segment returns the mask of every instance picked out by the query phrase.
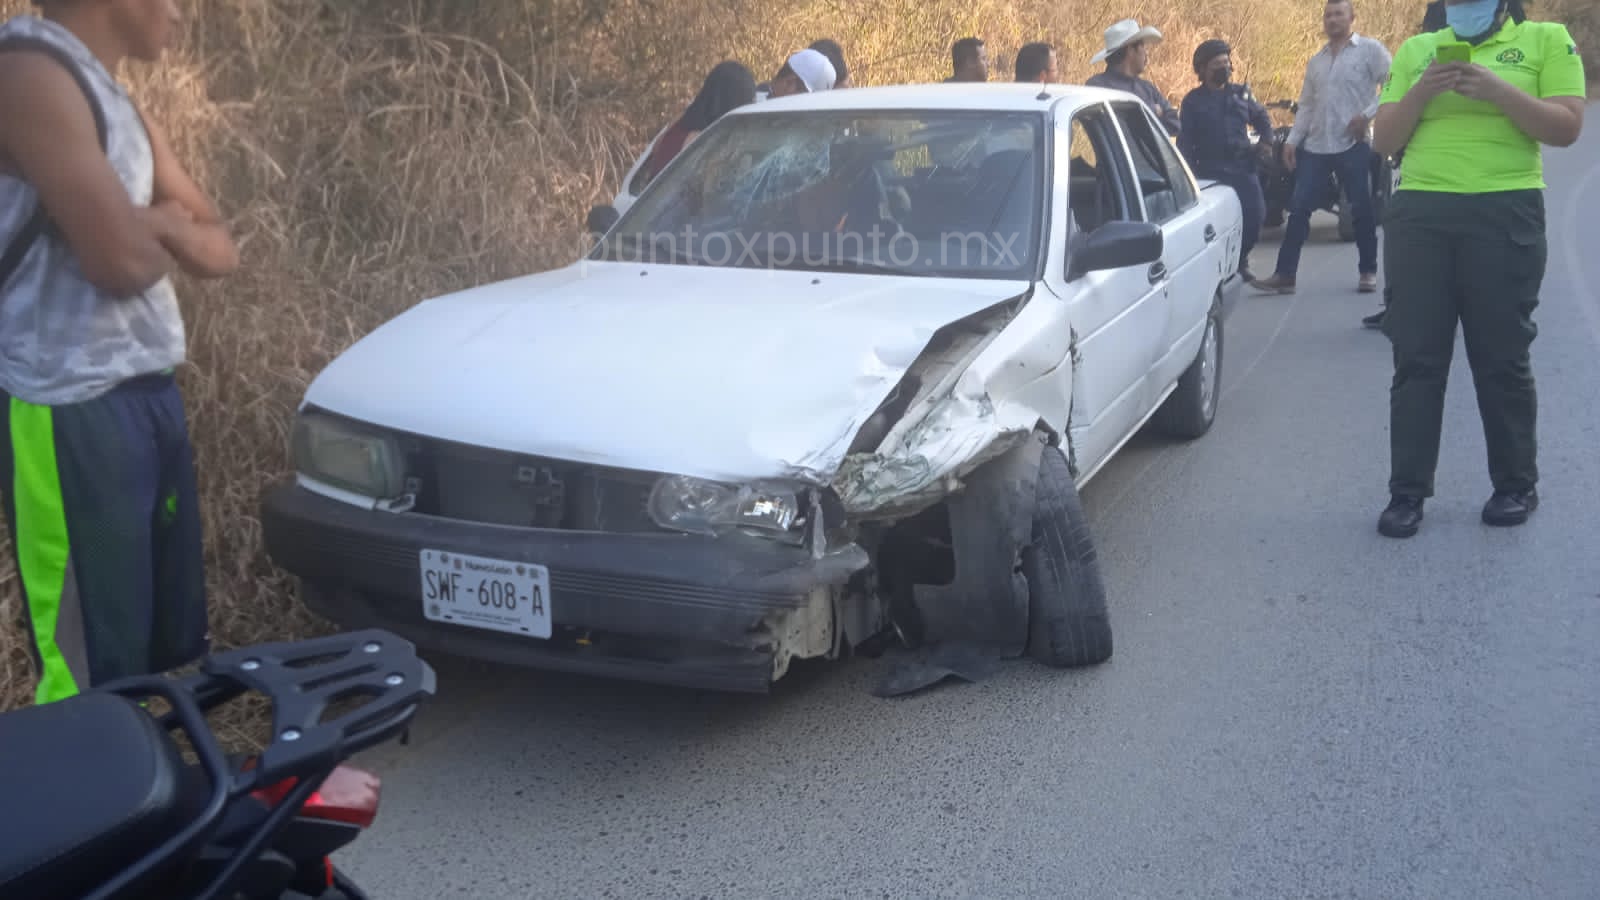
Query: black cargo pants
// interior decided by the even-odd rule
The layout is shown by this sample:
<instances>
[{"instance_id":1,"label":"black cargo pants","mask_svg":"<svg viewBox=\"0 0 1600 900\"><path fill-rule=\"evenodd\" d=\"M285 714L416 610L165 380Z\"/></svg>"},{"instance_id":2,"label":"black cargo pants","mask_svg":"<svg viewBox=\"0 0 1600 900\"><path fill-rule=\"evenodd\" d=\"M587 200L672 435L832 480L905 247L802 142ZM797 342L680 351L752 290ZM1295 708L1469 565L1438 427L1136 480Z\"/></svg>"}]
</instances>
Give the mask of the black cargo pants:
<instances>
[{"instance_id":1,"label":"black cargo pants","mask_svg":"<svg viewBox=\"0 0 1600 900\"><path fill-rule=\"evenodd\" d=\"M1456 194L1398 190L1385 213L1385 274L1392 293L1382 328L1393 344L1394 375L1390 392L1391 494L1432 497L1447 380L1459 320L1473 377L1486 443L1491 483L1496 491L1522 491L1536 484L1536 392L1529 351L1538 329L1532 319L1548 260L1543 191L1529 190L1483 194Z\"/></svg>"}]
</instances>

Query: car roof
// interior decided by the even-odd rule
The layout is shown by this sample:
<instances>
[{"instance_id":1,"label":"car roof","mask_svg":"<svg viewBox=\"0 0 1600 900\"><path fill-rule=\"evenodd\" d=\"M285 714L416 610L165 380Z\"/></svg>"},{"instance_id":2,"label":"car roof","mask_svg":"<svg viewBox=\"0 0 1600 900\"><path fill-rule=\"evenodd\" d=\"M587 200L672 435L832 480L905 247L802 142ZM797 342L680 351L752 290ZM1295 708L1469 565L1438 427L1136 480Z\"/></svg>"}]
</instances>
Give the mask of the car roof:
<instances>
[{"instance_id":1,"label":"car roof","mask_svg":"<svg viewBox=\"0 0 1600 900\"><path fill-rule=\"evenodd\" d=\"M729 115L759 115L789 111L930 110L1011 112L1018 111L1047 111L1058 104L1067 112L1085 105L1102 101L1136 99L1123 91L1079 85L1020 83L933 83L850 88L795 95L745 105L730 111Z\"/></svg>"}]
</instances>

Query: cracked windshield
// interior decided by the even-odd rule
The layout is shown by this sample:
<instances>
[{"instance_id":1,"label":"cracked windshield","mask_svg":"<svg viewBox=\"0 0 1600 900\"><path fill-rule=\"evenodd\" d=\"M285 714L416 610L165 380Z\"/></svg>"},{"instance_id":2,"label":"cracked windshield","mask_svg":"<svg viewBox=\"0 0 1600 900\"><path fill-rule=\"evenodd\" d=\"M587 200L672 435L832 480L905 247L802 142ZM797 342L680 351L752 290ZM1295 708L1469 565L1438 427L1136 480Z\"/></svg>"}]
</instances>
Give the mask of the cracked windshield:
<instances>
[{"instance_id":1,"label":"cracked windshield","mask_svg":"<svg viewBox=\"0 0 1600 900\"><path fill-rule=\"evenodd\" d=\"M1022 278L1036 266L1038 232L1043 203L1039 189L1043 118L1034 113L927 113L916 115L853 112L731 117L686 150L618 224L596 256L603 259L743 267L863 270L894 274L994 278Z\"/></svg>"}]
</instances>

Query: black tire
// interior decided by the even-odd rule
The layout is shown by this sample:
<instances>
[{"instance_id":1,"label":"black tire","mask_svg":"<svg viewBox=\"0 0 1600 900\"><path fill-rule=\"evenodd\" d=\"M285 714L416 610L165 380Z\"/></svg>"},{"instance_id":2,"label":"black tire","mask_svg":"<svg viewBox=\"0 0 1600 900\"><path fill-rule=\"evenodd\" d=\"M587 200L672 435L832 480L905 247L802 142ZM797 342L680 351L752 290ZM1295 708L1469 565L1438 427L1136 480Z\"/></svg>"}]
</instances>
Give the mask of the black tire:
<instances>
[{"instance_id":1,"label":"black tire","mask_svg":"<svg viewBox=\"0 0 1600 900\"><path fill-rule=\"evenodd\" d=\"M1075 484L1063 452L1050 446L1042 453L1030 544L1021 554L1022 573L1029 587L1029 636L1027 654L1045 665L1062 668L1098 665L1112 658L1113 638L1107 611L1105 586L1098 566L1097 555Z\"/></svg>"},{"instance_id":2,"label":"black tire","mask_svg":"<svg viewBox=\"0 0 1600 900\"><path fill-rule=\"evenodd\" d=\"M1208 432L1215 420L1220 397L1220 371L1223 359L1224 341L1221 299L1216 296L1207 317L1206 331L1196 358L1180 378L1177 387L1152 418L1152 425L1161 432L1185 440L1197 439Z\"/></svg>"}]
</instances>

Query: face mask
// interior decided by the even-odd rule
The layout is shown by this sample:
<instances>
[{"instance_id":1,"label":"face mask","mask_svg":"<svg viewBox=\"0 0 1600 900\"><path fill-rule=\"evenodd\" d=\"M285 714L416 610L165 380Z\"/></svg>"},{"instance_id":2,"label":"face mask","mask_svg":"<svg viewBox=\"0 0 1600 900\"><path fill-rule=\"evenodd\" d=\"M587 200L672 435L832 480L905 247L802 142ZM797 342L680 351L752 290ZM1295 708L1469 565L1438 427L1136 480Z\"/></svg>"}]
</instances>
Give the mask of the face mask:
<instances>
[{"instance_id":1,"label":"face mask","mask_svg":"<svg viewBox=\"0 0 1600 900\"><path fill-rule=\"evenodd\" d=\"M1495 18L1498 12L1501 0L1472 0L1470 2L1445 6L1446 21L1458 37L1463 38L1475 37L1486 33L1493 27Z\"/></svg>"},{"instance_id":2,"label":"face mask","mask_svg":"<svg viewBox=\"0 0 1600 900\"><path fill-rule=\"evenodd\" d=\"M1210 82L1214 85L1219 86L1226 85L1231 79L1231 69L1227 68L1213 71L1210 75Z\"/></svg>"}]
</instances>

